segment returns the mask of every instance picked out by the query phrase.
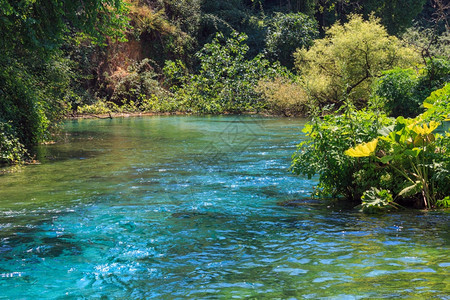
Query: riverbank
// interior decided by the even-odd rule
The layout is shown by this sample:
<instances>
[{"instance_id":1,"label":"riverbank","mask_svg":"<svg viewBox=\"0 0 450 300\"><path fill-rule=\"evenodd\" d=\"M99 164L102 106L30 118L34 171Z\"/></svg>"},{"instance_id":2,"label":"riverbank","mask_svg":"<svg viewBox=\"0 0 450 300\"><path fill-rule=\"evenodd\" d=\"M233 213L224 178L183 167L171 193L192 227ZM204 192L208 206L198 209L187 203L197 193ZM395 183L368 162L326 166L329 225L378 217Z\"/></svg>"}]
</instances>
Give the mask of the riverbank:
<instances>
[{"instance_id":1,"label":"riverbank","mask_svg":"<svg viewBox=\"0 0 450 300\"><path fill-rule=\"evenodd\" d=\"M107 119L118 118L139 117L149 116L172 115L188 115L188 113L180 112L165 112L161 113L155 112L118 112L116 113L95 114L89 113L72 113L66 116L65 119Z\"/></svg>"},{"instance_id":2,"label":"riverbank","mask_svg":"<svg viewBox=\"0 0 450 300\"><path fill-rule=\"evenodd\" d=\"M65 119L69 120L78 119L103 119L122 118L135 117L158 116L171 116L188 115L203 116L208 114L193 113L187 112L178 111L176 112L115 112L98 114L88 113L72 113L65 116ZM304 118L307 116L301 115L289 116L283 115L271 114L267 112L245 112L237 115L241 115L245 116L252 115L256 115L264 117L269 117L292 118ZM223 113L218 115L233 115L235 114Z\"/></svg>"}]
</instances>

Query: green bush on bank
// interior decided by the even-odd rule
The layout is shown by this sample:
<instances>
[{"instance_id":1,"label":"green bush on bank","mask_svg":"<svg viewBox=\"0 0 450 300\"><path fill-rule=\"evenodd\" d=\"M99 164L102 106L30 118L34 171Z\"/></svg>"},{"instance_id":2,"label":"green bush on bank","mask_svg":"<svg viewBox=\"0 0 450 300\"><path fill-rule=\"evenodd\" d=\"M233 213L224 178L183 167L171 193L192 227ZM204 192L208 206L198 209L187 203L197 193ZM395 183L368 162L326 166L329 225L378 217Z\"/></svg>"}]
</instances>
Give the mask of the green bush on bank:
<instances>
[{"instance_id":1,"label":"green bush on bank","mask_svg":"<svg viewBox=\"0 0 450 300\"><path fill-rule=\"evenodd\" d=\"M369 141L375 138L382 127L393 125L393 120L384 114L372 111L368 109L356 110L351 103L347 103L336 115L327 115L323 117L314 116L310 122L306 125L303 131L308 138L298 145L298 150L293 156L291 169L294 173L311 178L315 175L319 175L319 181L316 192L318 197L342 197L354 201L358 201L366 190L373 186L379 186L386 188L391 185L393 178L389 173L379 170L367 160L360 160L356 161L344 154L345 150L357 144Z\"/></svg>"},{"instance_id":2,"label":"green bush on bank","mask_svg":"<svg viewBox=\"0 0 450 300\"><path fill-rule=\"evenodd\" d=\"M271 80L260 80L255 90L260 93L262 98L267 104L267 109L269 113L277 115L292 116L306 115L309 111L310 108L307 93L299 82L292 81L288 78L279 77Z\"/></svg>"},{"instance_id":3,"label":"green bush on bank","mask_svg":"<svg viewBox=\"0 0 450 300\"><path fill-rule=\"evenodd\" d=\"M0 121L0 166L6 164L10 164L19 163L23 161L25 157L26 152L24 147L16 136L11 125L7 123Z\"/></svg>"},{"instance_id":4,"label":"green bush on bank","mask_svg":"<svg viewBox=\"0 0 450 300\"><path fill-rule=\"evenodd\" d=\"M140 105L143 100L153 97L161 98L166 98L170 96L170 93L166 90L162 88L158 80L158 75L152 66L152 61L148 59L143 59L142 61L132 64L127 71L123 71L120 75L110 76L111 85L115 87L110 100L119 106L130 105L131 107Z\"/></svg>"},{"instance_id":5,"label":"green bush on bank","mask_svg":"<svg viewBox=\"0 0 450 300\"><path fill-rule=\"evenodd\" d=\"M159 98L153 94L148 97L142 96L138 102L130 101L121 105L117 105L116 103L109 101L99 100L95 103L90 105L86 104L78 107L77 109L77 113L82 114L87 114L102 115L114 113L161 113L165 113L182 112L183 110L180 106L178 102L176 102L174 98L167 97Z\"/></svg>"},{"instance_id":6,"label":"green bush on bank","mask_svg":"<svg viewBox=\"0 0 450 300\"><path fill-rule=\"evenodd\" d=\"M383 72L382 76L374 82L373 87L372 98L379 98L375 100L381 104L386 112L390 115L396 117L400 116L409 117L414 117L423 112L422 103L432 92L443 87L445 83L450 81L450 60L443 58L435 58L431 59L426 59L426 65L420 68L415 70L411 68L407 69L397 68Z\"/></svg>"},{"instance_id":7,"label":"green bush on bank","mask_svg":"<svg viewBox=\"0 0 450 300\"><path fill-rule=\"evenodd\" d=\"M448 183L450 179L450 134L448 130L439 134L435 131L441 123L450 120L450 87L448 83L444 88L433 92L423 105L427 111L413 119L407 119L401 116L396 119L387 117L376 110L357 110L348 102L339 115L327 115L323 119L315 118L304 128L309 139L299 144L298 151L294 154L291 168L294 173L311 177L315 174L319 175L318 191L320 196L343 197L352 201L363 201L363 210L371 211L374 205L382 209L395 207L388 193L392 195L394 201L408 205L429 208L446 205L450 190Z\"/></svg>"}]
</instances>

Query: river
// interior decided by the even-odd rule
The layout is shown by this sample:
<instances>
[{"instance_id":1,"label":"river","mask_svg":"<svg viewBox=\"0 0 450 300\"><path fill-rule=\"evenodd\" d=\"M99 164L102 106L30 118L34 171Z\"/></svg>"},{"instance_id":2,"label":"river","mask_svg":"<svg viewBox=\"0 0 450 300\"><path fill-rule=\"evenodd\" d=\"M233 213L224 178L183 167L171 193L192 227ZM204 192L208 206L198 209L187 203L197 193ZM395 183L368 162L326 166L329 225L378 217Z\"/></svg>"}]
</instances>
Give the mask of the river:
<instances>
[{"instance_id":1,"label":"river","mask_svg":"<svg viewBox=\"0 0 450 300\"><path fill-rule=\"evenodd\" d=\"M17 172L0 176L0 299L143 299L362 299L366 298L431 299L450 299L449 214L445 212L403 211L382 216L368 216L350 208L307 200L316 181L290 175L288 171L291 156L303 136L301 130L306 120L250 116L156 116L146 117L67 121L57 144L40 146L38 158L41 164L23 167Z\"/></svg>"}]
</instances>

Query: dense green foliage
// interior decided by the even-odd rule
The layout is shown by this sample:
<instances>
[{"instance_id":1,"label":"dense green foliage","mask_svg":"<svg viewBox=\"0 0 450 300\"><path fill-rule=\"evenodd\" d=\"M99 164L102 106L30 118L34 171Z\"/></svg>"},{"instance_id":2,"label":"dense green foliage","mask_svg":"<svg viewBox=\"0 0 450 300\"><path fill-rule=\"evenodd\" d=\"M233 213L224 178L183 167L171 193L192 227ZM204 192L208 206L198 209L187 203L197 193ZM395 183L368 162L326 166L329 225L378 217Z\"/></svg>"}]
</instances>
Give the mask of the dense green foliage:
<instances>
[{"instance_id":1,"label":"dense green foliage","mask_svg":"<svg viewBox=\"0 0 450 300\"><path fill-rule=\"evenodd\" d=\"M19 141L10 124L0 122L0 164L7 164L19 162L23 160L25 154L25 150L23 146Z\"/></svg>"},{"instance_id":2,"label":"dense green foliage","mask_svg":"<svg viewBox=\"0 0 450 300\"><path fill-rule=\"evenodd\" d=\"M278 77L277 78L268 80L260 80L255 90L260 93L263 101L265 100L268 111L273 114L287 116L293 116L306 115L310 109L307 96L305 91L301 84L288 78Z\"/></svg>"},{"instance_id":3,"label":"dense green foliage","mask_svg":"<svg viewBox=\"0 0 450 300\"><path fill-rule=\"evenodd\" d=\"M450 132L435 133L436 128L445 120L450 120L450 88L448 84L443 88L433 92L424 104L427 111L413 119L407 119L401 116L396 119L388 118L377 111L357 110L348 104L341 115L326 115L323 119L315 118L304 128L309 139L302 142L293 158L292 168L293 172L311 177L315 174L319 175L318 194L336 197L342 196L353 201L363 200L363 209L369 211L375 206L379 208L391 208L395 206L386 191L393 196L394 201L407 205L431 208L441 205L450 194L448 183L450 179Z\"/></svg>"},{"instance_id":4,"label":"dense green foliage","mask_svg":"<svg viewBox=\"0 0 450 300\"><path fill-rule=\"evenodd\" d=\"M376 80L373 89L373 97L378 98L376 101L383 104L385 109L391 115L396 117L398 116L413 117L418 115L423 111L422 106L423 101L429 96L432 91L442 88L444 84L450 81L450 61L445 59L440 59L436 58L431 60L428 59L426 65L417 71L413 69L401 69L399 68L383 72L383 76Z\"/></svg>"},{"instance_id":5,"label":"dense green foliage","mask_svg":"<svg viewBox=\"0 0 450 300\"><path fill-rule=\"evenodd\" d=\"M301 75L311 99L316 100L320 106L331 104L339 106L347 99L351 99L354 104L361 107L366 105L370 94L370 86L373 80L385 70L398 66L411 66L420 59L411 48L405 46L396 37L388 35L384 27L380 25L379 20L372 18L366 22L361 16L353 15L349 22L343 25L335 24L326 32L326 37L315 41L313 46L309 50L301 49L296 52L296 67Z\"/></svg>"},{"instance_id":6,"label":"dense green foliage","mask_svg":"<svg viewBox=\"0 0 450 300\"><path fill-rule=\"evenodd\" d=\"M81 2L73 1L10 1L0 0L0 29L2 33L0 39L0 122L9 124L11 128L4 136L5 140L13 141L14 145L23 144L28 150L38 142L48 139L50 130L65 111L65 99L71 92L69 86L72 80L71 61L65 59L60 47L66 41L68 36L87 37L98 43L104 43L107 36L120 37L120 30L126 23L126 19L118 17L126 11L123 2L118 0L93 0ZM18 160L19 156L15 154L20 147L16 146L4 148L2 144L2 161L8 160L13 161Z\"/></svg>"},{"instance_id":7,"label":"dense green foliage","mask_svg":"<svg viewBox=\"0 0 450 300\"><path fill-rule=\"evenodd\" d=\"M276 64L271 63L260 54L252 59L247 59L245 55L249 48L245 43L247 37L243 34L235 33L226 40L222 34L217 34L213 41L205 46L197 55L200 62L200 69L198 74L184 76L182 71L175 69L177 65L173 63L169 63L166 68L166 74L181 74L182 78L170 78L171 81L182 82L182 88L174 90L175 97L187 111L203 113L237 113L262 110L265 106L264 102L260 101L260 94L254 89L259 80L287 74L286 70Z\"/></svg>"},{"instance_id":8,"label":"dense green foliage","mask_svg":"<svg viewBox=\"0 0 450 300\"><path fill-rule=\"evenodd\" d=\"M419 105L429 93L441 87L448 79L448 60L435 58L448 56L448 22L440 0L351 1L345 0L291 0L287 1L257 0L220 1L216 0L93 0L79 1L57 0L0 0L0 122L9 128L3 135L4 140L15 141L29 151L35 144L51 138L59 120L68 112L99 113L152 111L157 112L235 113L264 111L286 115L304 114L319 107L336 104L335 110L347 99L360 106L365 106L370 93L370 85L374 78L384 75L377 83L373 97L392 114L416 114L421 112ZM416 20L420 29L409 29L404 36L409 43L420 48L425 67L418 73L413 63L418 61L407 47L403 47L398 39L386 33L401 35L419 13ZM292 67L292 52L301 48L297 53L297 69L301 76L296 78L278 64ZM393 67L412 68L413 71L396 71L381 73ZM21 157L3 147L2 157ZM400 111L406 102L409 111ZM314 41L319 32L324 39ZM401 92L395 86L407 87Z\"/></svg>"},{"instance_id":9,"label":"dense green foliage","mask_svg":"<svg viewBox=\"0 0 450 300\"><path fill-rule=\"evenodd\" d=\"M328 27L338 21L346 21L348 16L352 14L359 14L367 17L373 14L380 19L383 26L387 28L390 34L397 34L402 32L411 25L412 21L422 10L426 1L424 0L318 0L316 4L317 17L322 28Z\"/></svg>"},{"instance_id":10,"label":"dense green foliage","mask_svg":"<svg viewBox=\"0 0 450 300\"><path fill-rule=\"evenodd\" d=\"M266 36L266 50L270 58L279 62L283 65L292 68L294 63L293 53L299 48L309 48L318 34L317 25L315 21L304 14L300 13L292 13L288 14L276 13L270 23Z\"/></svg>"},{"instance_id":11,"label":"dense green foliage","mask_svg":"<svg viewBox=\"0 0 450 300\"><path fill-rule=\"evenodd\" d=\"M374 83L374 97L378 97L379 102L383 104L390 115L397 116L401 115L410 117L419 114L421 110L421 105L424 99L421 99L420 95L417 95L416 88L419 82L417 74L412 68L406 69L397 68L383 72L383 76Z\"/></svg>"},{"instance_id":12,"label":"dense green foliage","mask_svg":"<svg viewBox=\"0 0 450 300\"><path fill-rule=\"evenodd\" d=\"M419 49L423 57L431 58L436 57L450 59L450 31L447 30L438 35L435 28L410 27L402 36L403 40Z\"/></svg>"},{"instance_id":13,"label":"dense green foliage","mask_svg":"<svg viewBox=\"0 0 450 300\"><path fill-rule=\"evenodd\" d=\"M318 195L324 197L328 196L335 197L342 196L348 199L357 201L367 189L373 186L380 186L384 188L392 178L381 169L378 173L368 161L356 161L344 154L345 150L357 144L369 141L377 137L379 129L393 124L393 120L380 113L369 110L356 111L350 104L342 108L340 115L327 115L322 118L314 117L304 129L308 139L300 143L297 151L293 157L292 169L294 173L310 177L319 174Z\"/></svg>"}]
</instances>

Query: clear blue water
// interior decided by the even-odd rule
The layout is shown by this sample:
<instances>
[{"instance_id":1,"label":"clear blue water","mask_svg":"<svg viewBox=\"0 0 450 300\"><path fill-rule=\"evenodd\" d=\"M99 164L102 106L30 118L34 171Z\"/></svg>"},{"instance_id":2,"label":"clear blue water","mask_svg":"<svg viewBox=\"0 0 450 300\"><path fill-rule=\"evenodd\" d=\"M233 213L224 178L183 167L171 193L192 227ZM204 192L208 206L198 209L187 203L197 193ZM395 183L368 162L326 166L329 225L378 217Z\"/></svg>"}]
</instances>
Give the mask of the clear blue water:
<instances>
[{"instance_id":1,"label":"clear blue water","mask_svg":"<svg viewBox=\"0 0 450 300\"><path fill-rule=\"evenodd\" d=\"M287 169L296 144L301 140L302 119L263 118L254 116L232 117L156 116L158 117L69 121L65 125L61 141L53 145L42 146L38 157L42 164L24 167L18 172L0 176L0 299L119 299L123 298L188 299L392 299L450 299L449 214L445 212L406 211L383 216L366 216L354 210L306 200L315 182L290 175ZM297 206L279 205L296 199Z\"/></svg>"}]
</instances>

